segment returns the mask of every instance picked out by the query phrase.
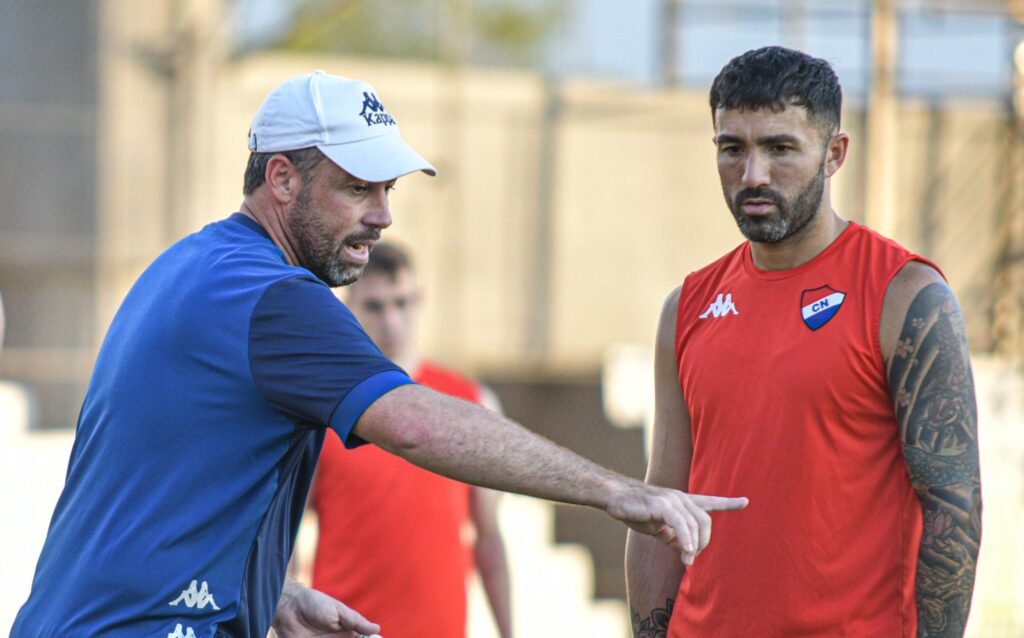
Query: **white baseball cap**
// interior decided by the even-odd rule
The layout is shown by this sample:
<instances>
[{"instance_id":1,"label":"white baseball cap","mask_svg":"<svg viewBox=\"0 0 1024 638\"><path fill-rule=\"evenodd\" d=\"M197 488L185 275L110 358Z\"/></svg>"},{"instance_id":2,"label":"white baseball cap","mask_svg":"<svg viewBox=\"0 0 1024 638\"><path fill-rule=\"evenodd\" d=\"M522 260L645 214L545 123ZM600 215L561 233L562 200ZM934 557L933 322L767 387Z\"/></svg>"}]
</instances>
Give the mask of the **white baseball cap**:
<instances>
[{"instance_id":1,"label":"white baseball cap","mask_svg":"<svg viewBox=\"0 0 1024 638\"><path fill-rule=\"evenodd\" d=\"M433 176L437 173L434 167L401 139L397 123L379 100L375 91L368 83L325 73L322 69L292 78L279 85L266 97L253 119L249 133L248 148L254 152L280 152L316 147L337 165L353 176L371 182L385 182L418 170Z\"/></svg>"}]
</instances>

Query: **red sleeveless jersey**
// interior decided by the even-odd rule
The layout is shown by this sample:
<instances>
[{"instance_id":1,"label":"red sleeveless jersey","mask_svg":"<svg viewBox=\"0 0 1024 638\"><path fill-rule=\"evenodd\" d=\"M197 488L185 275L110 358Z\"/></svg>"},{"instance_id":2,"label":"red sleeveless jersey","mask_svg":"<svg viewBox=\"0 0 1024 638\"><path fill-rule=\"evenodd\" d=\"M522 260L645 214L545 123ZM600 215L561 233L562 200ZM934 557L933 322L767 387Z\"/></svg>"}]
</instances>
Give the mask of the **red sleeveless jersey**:
<instances>
[{"instance_id":1,"label":"red sleeveless jersey","mask_svg":"<svg viewBox=\"0 0 1024 638\"><path fill-rule=\"evenodd\" d=\"M338 599L381 626L381 634L389 638L465 638L466 610L466 578L472 566L471 552L461 536L469 518L470 486L427 471L369 444L347 451L336 436L326 436L310 498L319 517L319 538L313 570L313 587ZM421 384L444 393L475 402L480 400L480 386L453 372L424 362L412 377Z\"/></svg>"},{"instance_id":2,"label":"red sleeveless jersey","mask_svg":"<svg viewBox=\"0 0 1024 638\"><path fill-rule=\"evenodd\" d=\"M900 268L918 256L862 226L851 223L831 245L808 263L783 271L761 271L753 264L749 242L686 278L677 310L676 346L679 380L692 422L693 458L688 489L693 493L749 497L750 505L742 511L714 515L712 542L683 576L670 625L670 637L696 636L747 637L841 636L870 638L916 636L914 581L921 531L921 509L904 462L879 343L879 327L885 289Z\"/></svg>"}]
</instances>

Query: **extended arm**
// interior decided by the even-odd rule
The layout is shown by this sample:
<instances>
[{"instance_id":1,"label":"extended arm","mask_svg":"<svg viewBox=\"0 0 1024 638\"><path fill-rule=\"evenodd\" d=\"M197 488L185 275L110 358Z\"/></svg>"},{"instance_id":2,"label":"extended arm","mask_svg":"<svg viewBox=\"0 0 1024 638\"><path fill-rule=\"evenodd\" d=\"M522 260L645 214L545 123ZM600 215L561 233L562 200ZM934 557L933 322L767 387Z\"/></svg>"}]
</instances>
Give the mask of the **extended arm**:
<instances>
[{"instance_id":1,"label":"extended arm","mask_svg":"<svg viewBox=\"0 0 1024 638\"><path fill-rule=\"evenodd\" d=\"M666 299L659 323L655 354L655 409L654 432L646 478L647 483L683 490L687 487L692 451L689 416L681 392L676 369L674 341L676 312L679 296L678 288ZM653 539L631 532L627 534L626 557L626 580L634 638L659 638L665 636L684 568L671 554L670 550ZM704 522L710 532L710 519Z\"/></svg>"},{"instance_id":2,"label":"extended arm","mask_svg":"<svg viewBox=\"0 0 1024 638\"><path fill-rule=\"evenodd\" d=\"M916 572L916 599L918 615L918 634L921 638L962 636L969 612L981 535L981 493L977 433L977 411L963 318L953 293L934 270L916 262L904 268L889 288L883 318L883 354L887 355L889 385L909 476L921 502L924 525ZM894 343L892 339L897 324L901 326ZM889 315L903 316L902 322Z\"/></svg>"},{"instance_id":3,"label":"extended arm","mask_svg":"<svg viewBox=\"0 0 1024 638\"><path fill-rule=\"evenodd\" d=\"M693 510L738 509L746 505L746 499L691 495L674 490L658 488L618 475L571 452L482 407L449 397L417 385L404 385L390 391L375 401L360 417L353 431L356 435L431 471L471 484L563 502L591 506L602 510L636 530L653 535L683 553L684 559L693 557L700 537Z\"/></svg>"}]
</instances>

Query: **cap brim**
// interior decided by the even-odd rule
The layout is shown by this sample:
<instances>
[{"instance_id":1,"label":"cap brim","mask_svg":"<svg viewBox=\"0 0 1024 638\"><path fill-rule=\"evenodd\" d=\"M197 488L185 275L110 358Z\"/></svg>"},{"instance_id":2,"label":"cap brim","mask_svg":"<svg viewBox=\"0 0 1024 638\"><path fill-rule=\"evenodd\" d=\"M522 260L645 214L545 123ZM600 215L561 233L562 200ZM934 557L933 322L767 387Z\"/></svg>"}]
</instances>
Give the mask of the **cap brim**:
<instances>
[{"instance_id":1,"label":"cap brim","mask_svg":"<svg viewBox=\"0 0 1024 638\"><path fill-rule=\"evenodd\" d=\"M370 182L386 182L416 171L421 171L432 176L436 175L436 169L397 135L389 134L354 142L330 145L318 145L319 149L338 166L355 177Z\"/></svg>"}]
</instances>

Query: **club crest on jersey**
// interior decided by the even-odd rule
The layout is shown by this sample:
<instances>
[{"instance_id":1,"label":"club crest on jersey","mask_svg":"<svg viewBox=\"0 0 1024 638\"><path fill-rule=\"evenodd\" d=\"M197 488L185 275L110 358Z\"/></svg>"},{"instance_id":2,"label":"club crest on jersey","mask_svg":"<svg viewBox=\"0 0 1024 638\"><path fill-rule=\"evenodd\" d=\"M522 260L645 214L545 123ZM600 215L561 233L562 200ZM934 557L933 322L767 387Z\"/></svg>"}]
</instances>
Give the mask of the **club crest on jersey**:
<instances>
[{"instance_id":1,"label":"club crest on jersey","mask_svg":"<svg viewBox=\"0 0 1024 638\"><path fill-rule=\"evenodd\" d=\"M823 326L835 316L843 304L846 294L825 285L814 289L803 291L801 298L801 312L802 320L809 329L815 331Z\"/></svg>"}]
</instances>

